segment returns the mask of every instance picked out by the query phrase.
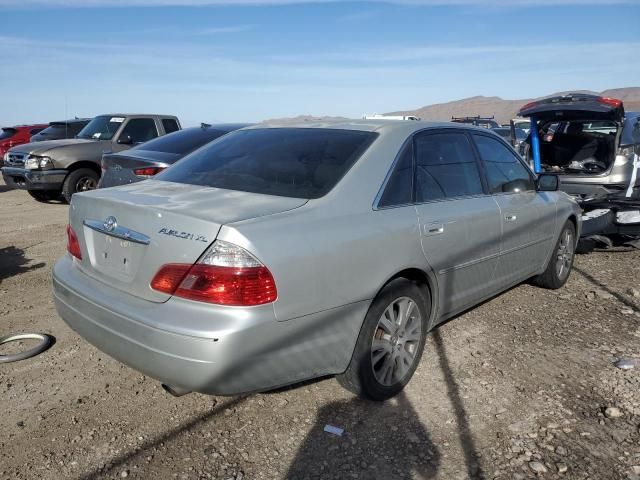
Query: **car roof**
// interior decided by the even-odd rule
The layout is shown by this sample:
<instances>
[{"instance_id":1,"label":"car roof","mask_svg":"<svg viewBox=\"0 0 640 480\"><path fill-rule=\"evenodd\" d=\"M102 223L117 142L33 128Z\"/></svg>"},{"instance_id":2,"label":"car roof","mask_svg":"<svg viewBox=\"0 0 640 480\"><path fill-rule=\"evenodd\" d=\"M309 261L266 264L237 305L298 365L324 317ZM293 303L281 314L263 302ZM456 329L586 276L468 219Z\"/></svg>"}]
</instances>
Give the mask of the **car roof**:
<instances>
[{"instance_id":1,"label":"car roof","mask_svg":"<svg viewBox=\"0 0 640 480\"><path fill-rule=\"evenodd\" d=\"M296 122L292 123L269 121L249 127L249 129L274 128L318 128L331 129L354 130L370 132L395 132L402 133L409 135L420 130L442 128L452 128L469 130L474 131L486 131L486 129L476 127L472 125L468 124L448 122L441 122L406 120L395 120L374 119L370 120L348 120L310 121Z\"/></svg>"},{"instance_id":2,"label":"car roof","mask_svg":"<svg viewBox=\"0 0 640 480\"><path fill-rule=\"evenodd\" d=\"M122 117L159 117L178 118L174 115L162 114L135 113L105 113L97 115L103 117L103 116Z\"/></svg>"},{"instance_id":3,"label":"car roof","mask_svg":"<svg viewBox=\"0 0 640 480\"><path fill-rule=\"evenodd\" d=\"M87 122L91 120L91 118L73 118L75 119L61 120L49 122L49 126L56 124L69 124L76 123Z\"/></svg>"},{"instance_id":4,"label":"car roof","mask_svg":"<svg viewBox=\"0 0 640 480\"><path fill-rule=\"evenodd\" d=\"M251 123L221 123L215 124L205 124L198 127L188 127L182 130L197 128L209 128L221 131L229 132L243 128L249 127L255 125Z\"/></svg>"}]
</instances>

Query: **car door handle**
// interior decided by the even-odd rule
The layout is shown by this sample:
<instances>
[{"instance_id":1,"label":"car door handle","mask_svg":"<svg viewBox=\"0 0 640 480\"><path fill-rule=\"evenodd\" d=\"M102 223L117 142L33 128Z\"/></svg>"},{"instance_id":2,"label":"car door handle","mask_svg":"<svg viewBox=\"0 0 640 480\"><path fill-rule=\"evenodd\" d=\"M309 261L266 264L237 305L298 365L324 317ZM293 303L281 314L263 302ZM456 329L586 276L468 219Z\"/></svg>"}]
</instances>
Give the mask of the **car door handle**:
<instances>
[{"instance_id":1,"label":"car door handle","mask_svg":"<svg viewBox=\"0 0 640 480\"><path fill-rule=\"evenodd\" d=\"M505 218L506 221L509 222L513 222L517 221L517 216L515 215L506 215Z\"/></svg>"},{"instance_id":2,"label":"car door handle","mask_svg":"<svg viewBox=\"0 0 640 480\"><path fill-rule=\"evenodd\" d=\"M431 223L424 226L424 235L427 236L436 235L444 233L444 225L443 223L435 222L436 223Z\"/></svg>"}]
</instances>

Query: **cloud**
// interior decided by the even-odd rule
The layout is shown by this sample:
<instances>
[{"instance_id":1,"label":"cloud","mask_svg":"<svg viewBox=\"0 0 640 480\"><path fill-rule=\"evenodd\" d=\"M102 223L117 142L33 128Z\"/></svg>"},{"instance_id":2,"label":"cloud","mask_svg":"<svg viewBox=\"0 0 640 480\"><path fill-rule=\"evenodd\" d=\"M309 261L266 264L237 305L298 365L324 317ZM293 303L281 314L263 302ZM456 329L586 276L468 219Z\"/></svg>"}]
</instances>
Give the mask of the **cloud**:
<instances>
[{"instance_id":1,"label":"cloud","mask_svg":"<svg viewBox=\"0 0 640 480\"><path fill-rule=\"evenodd\" d=\"M250 31L255 27L252 25L238 25L236 26L223 26L211 27L198 30L193 32L194 35L212 35L225 34L240 33Z\"/></svg>"},{"instance_id":2,"label":"cloud","mask_svg":"<svg viewBox=\"0 0 640 480\"><path fill-rule=\"evenodd\" d=\"M103 7L154 7L181 6L185 7L204 6L264 6L293 5L317 3L338 3L343 0L0 0L0 8L59 7L80 8ZM506 2L502 0L371 0L362 3L373 3L396 4L415 6L468 6L487 7L485 6L510 8L517 7L526 7L594 5L600 6L615 5L637 5L637 0L513 0Z\"/></svg>"}]
</instances>

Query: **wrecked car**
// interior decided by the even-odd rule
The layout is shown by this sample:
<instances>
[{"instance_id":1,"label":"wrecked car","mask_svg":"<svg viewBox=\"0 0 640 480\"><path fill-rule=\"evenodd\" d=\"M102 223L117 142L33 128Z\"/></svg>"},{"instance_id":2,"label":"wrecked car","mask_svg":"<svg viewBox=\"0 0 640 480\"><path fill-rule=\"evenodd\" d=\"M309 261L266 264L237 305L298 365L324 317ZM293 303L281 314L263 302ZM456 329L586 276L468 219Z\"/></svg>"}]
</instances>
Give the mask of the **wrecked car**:
<instances>
[{"instance_id":1,"label":"wrecked car","mask_svg":"<svg viewBox=\"0 0 640 480\"><path fill-rule=\"evenodd\" d=\"M613 237L626 243L640 239L640 182L638 153L640 149L640 112L625 112L623 102L616 99L581 93L574 93L535 101L523 106L519 113L520 116L532 118L536 121L539 152L537 162L532 146L534 132L527 138L526 159L540 172L556 174L560 177L561 189L578 200L584 211L583 237L591 237L599 243L610 245L614 243Z\"/></svg>"}]
</instances>

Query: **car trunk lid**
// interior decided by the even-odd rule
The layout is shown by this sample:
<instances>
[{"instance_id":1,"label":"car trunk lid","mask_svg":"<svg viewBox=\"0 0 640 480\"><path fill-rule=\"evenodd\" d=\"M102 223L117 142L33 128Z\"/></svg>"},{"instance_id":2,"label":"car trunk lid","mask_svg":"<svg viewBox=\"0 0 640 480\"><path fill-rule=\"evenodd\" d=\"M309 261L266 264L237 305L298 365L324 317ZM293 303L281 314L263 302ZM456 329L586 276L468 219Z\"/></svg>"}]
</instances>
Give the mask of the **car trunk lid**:
<instances>
[{"instance_id":1,"label":"car trunk lid","mask_svg":"<svg viewBox=\"0 0 640 480\"><path fill-rule=\"evenodd\" d=\"M82 258L77 264L87 275L130 294L154 302L164 302L171 296L151 289L150 282L162 265L169 263L194 264L216 237L223 224L277 213L297 208L305 204L306 200L158 181L154 180L117 188L100 190L74 195L70 215L70 223L80 242Z\"/></svg>"},{"instance_id":2,"label":"car trunk lid","mask_svg":"<svg viewBox=\"0 0 640 480\"><path fill-rule=\"evenodd\" d=\"M107 154L103 156L101 164L103 173L100 182L100 186L104 188L113 186L124 185L140 181L158 173L179 159L180 155L171 153L157 152L149 152L141 150L136 150L115 154ZM145 172L146 169L152 169L149 173ZM138 175L138 173L144 173L144 175Z\"/></svg>"},{"instance_id":3,"label":"car trunk lid","mask_svg":"<svg viewBox=\"0 0 640 480\"><path fill-rule=\"evenodd\" d=\"M555 120L559 121L582 120L608 120L621 122L624 117L624 107L621 100L589 94L571 93L564 95L551 97L531 102L521 108L518 115L522 117L533 117L541 121L550 121Z\"/></svg>"}]
</instances>

